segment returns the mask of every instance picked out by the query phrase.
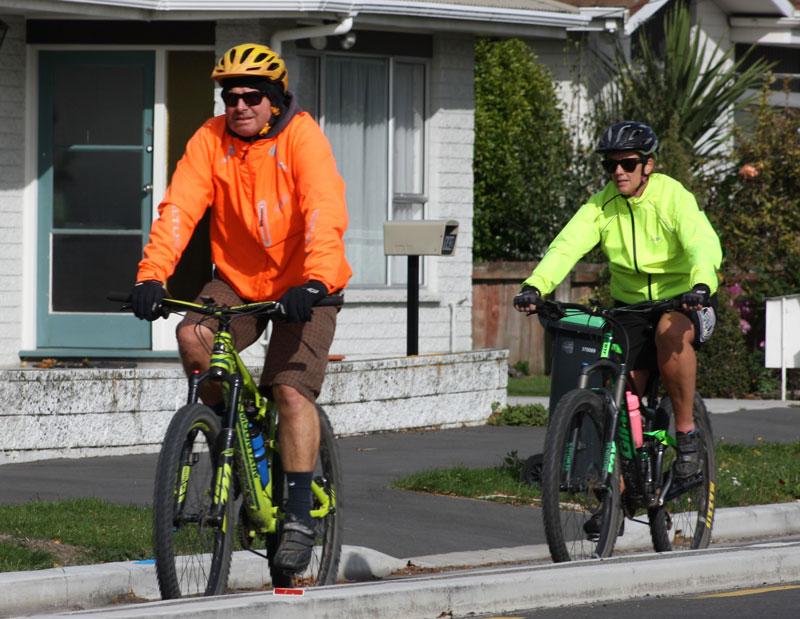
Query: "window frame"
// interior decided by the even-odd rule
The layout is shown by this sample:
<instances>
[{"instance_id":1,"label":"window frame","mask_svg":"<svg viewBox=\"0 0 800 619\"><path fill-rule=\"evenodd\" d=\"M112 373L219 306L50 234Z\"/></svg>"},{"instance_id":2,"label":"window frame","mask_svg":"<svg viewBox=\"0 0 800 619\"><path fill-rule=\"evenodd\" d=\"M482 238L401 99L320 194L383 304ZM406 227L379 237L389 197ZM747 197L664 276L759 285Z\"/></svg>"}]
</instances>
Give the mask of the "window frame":
<instances>
[{"instance_id":1,"label":"window frame","mask_svg":"<svg viewBox=\"0 0 800 619\"><path fill-rule=\"evenodd\" d=\"M414 213L413 219L423 219L428 218L430 207L430 87L431 59L425 57L375 53L360 53L320 50L297 49L296 56L298 66L303 58L316 58L314 70L316 86L313 107L317 112L316 120L324 132L325 124L324 94L326 83L326 58L333 57L348 59L377 59L386 60L388 64L387 120L388 144L386 156L387 189L384 212L385 220L390 221L394 219L398 204L420 204L419 213ZM394 171L396 134L395 111L396 63L421 66L424 73L422 81L422 119L421 136L422 142L420 171L422 193L396 193ZM391 290L406 286L406 260L402 257L384 256L386 273L383 284L370 283L366 284L352 283L348 285L348 290L376 291ZM428 286L426 260L421 260L420 265L421 273L420 286Z\"/></svg>"}]
</instances>

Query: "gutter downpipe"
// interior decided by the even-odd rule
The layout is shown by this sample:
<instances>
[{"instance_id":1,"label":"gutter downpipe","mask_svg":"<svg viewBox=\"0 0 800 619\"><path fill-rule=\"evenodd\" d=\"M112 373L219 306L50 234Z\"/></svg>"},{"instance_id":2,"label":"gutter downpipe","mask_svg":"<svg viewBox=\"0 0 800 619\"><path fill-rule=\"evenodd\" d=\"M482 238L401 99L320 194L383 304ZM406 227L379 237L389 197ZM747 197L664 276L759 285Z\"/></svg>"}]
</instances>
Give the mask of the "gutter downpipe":
<instances>
[{"instance_id":1,"label":"gutter downpipe","mask_svg":"<svg viewBox=\"0 0 800 619\"><path fill-rule=\"evenodd\" d=\"M278 30L270 37L270 48L280 56L282 53L282 42L285 41L303 39L315 37L328 36L346 34L352 29L354 18L358 12L352 12L340 19L339 23L290 29Z\"/></svg>"}]
</instances>

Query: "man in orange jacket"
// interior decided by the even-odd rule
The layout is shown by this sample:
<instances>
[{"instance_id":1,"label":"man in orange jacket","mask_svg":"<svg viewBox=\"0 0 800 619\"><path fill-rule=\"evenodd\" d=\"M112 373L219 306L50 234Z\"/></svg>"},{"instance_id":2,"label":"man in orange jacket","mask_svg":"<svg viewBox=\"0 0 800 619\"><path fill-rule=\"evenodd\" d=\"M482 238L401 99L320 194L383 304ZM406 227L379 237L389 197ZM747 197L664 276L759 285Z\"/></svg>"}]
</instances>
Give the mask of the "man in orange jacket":
<instances>
[{"instance_id":1,"label":"man in orange jacket","mask_svg":"<svg viewBox=\"0 0 800 619\"><path fill-rule=\"evenodd\" d=\"M310 560L314 539L310 489L319 443L319 428L315 402L322 384L336 322L336 307L311 307L325 295L341 293L352 273L345 256L343 236L347 223L344 182L338 174L331 147L316 122L300 109L288 86L288 74L283 60L266 46L246 43L232 48L221 57L211 75L221 85L226 114L208 120L190 139L159 209L159 218L153 223L131 296L134 314L141 319L154 320L160 316L165 283L172 274L196 226L208 207L211 211L210 238L215 275L199 294L226 305L277 299L284 305L288 320L274 324L260 387L271 390L280 415L279 438L289 486L287 516L275 561L277 568L300 573ZM199 323L200 316L189 313L177 328L178 349L186 372L207 371L213 334L208 322ZM267 326L262 318L241 317L231 324L235 344L240 351L256 341ZM218 385L206 382L200 395L206 404L221 411L222 395Z\"/></svg>"}]
</instances>

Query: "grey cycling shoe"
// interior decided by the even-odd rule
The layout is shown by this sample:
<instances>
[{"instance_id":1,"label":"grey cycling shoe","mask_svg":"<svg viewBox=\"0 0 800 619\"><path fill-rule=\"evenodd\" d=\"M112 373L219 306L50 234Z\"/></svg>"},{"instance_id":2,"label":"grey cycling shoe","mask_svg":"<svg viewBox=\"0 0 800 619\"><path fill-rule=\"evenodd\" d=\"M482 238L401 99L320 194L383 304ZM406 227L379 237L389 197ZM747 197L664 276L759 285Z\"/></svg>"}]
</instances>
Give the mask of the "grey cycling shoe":
<instances>
[{"instance_id":1,"label":"grey cycling shoe","mask_svg":"<svg viewBox=\"0 0 800 619\"><path fill-rule=\"evenodd\" d=\"M274 558L273 565L277 569L292 573L302 573L306 568L310 561L315 543L315 535L313 527L305 523L292 514L287 514L283 527L281 539Z\"/></svg>"}]
</instances>

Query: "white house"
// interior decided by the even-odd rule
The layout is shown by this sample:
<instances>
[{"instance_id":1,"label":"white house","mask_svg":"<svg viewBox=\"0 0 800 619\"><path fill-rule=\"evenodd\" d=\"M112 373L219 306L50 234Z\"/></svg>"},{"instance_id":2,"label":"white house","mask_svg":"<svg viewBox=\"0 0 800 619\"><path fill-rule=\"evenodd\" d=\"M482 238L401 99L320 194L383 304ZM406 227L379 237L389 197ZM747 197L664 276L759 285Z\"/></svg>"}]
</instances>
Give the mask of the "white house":
<instances>
[{"instance_id":1,"label":"white house","mask_svg":"<svg viewBox=\"0 0 800 619\"><path fill-rule=\"evenodd\" d=\"M147 0L0 0L0 17L7 28L0 52L0 308L0 367L16 367L23 358L74 357L153 359L175 357L173 325L161 320L151 325L116 312L117 306L105 300L107 290L128 290L155 210L187 138L208 117L222 110L208 74L216 57L231 46L246 41L265 42L280 50L290 66L290 87L329 135L345 182L351 222L345 241L354 272L332 352L352 359L394 356L405 352L406 261L401 257L384 257L382 223L395 219L454 219L460 224L455 256L423 259L420 299L420 353L471 350L472 191L473 102L473 42L476 36L521 37L530 43L564 86L571 82L574 59L565 44L570 37L600 46L628 36L663 10L670 0L463 0L433 1ZM785 63L797 65L798 0L694 0L691 7L711 38L733 45L760 42L777 50L792 49ZM200 237L169 284L172 293L189 299L209 274L210 263Z\"/></svg>"}]
</instances>

